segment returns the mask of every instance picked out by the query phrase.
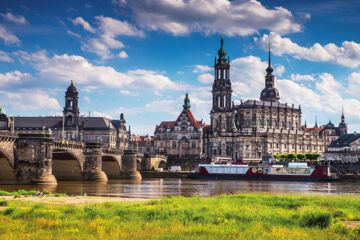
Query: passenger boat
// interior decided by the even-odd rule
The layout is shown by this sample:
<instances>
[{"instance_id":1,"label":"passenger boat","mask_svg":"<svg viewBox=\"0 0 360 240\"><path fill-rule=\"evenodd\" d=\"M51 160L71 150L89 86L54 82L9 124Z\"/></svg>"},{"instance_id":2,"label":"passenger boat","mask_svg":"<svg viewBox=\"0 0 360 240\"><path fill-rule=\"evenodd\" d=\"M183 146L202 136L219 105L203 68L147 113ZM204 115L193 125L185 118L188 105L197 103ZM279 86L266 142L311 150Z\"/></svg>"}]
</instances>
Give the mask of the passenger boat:
<instances>
[{"instance_id":1,"label":"passenger boat","mask_svg":"<svg viewBox=\"0 0 360 240\"><path fill-rule=\"evenodd\" d=\"M251 166L245 163L239 163L219 164L214 163L210 164L200 164L194 173L191 173L189 177L196 179L206 179L251 180L273 180L296 181L332 181L336 179L335 175L330 173L330 166L310 166L306 163L291 163L279 165L253 165Z\"/></svg>"}]
</instances>

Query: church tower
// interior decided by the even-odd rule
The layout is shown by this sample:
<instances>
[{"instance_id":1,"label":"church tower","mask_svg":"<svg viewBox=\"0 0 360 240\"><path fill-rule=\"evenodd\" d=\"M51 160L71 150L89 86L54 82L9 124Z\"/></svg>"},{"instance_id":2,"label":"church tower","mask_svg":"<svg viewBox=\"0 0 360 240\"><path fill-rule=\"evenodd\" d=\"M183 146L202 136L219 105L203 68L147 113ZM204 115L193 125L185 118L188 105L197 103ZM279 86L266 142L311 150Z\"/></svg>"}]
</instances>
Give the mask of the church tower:
<instances>
[{"instance_id":1,"label":"church tower","mask_svg":"<svg viewBox=\"0 0 360 240\"><path fill-rule=\"evenodd\" d=\"M270 42L269 44L269 50L268 63L268 67L266 70L267 74L265 77L265 87L262 91L260 96L260 100L263 101L278 102L279 98L280 99L278 90L275 87L275 81L274 83L275 78L273 74L272 75L273 69L271 66L271 59L270 46Z\"/></svg>"},{"instance_id":2,"label":"church tower","mask_svg":"<svg viewBox=\"0 0 360 240\"><path fill-rule=\"evenodd\" d=\"M342 110L341 121L339 124L339 130L340 136L347 134L347 125L345 121L344 112L343 108Z\"/></svg>"},{"instance_id":3,"label":"church tower","mask_svg":"<svg viewBox=\"0 0 360 240\"><path fill-rule=\"evenodd\" d=\"M78 129L79 118L78 97L78 92L76 88L73 83L73 80L71 80L71 84L67 89L67 90L65 94L65 106L63 111L64 119L64 126L67 128L71 128Z\"/></svg>"},{"instance_id":4,"label":"church tower","mask_svg":"<svg viewBox=\"0 0 360 240\"><path fill-rule=\"evenodd\" d=\"M221 38L221 47L218 52L218 58L215 57L214 74L214 80L212 92L213 98L213 106L211 112L222 112L231 110L232 104L232 91L230 77L230 68L229 59L230 58L226 59L226 52L223 46L223 35Z\"/></svg>"}]
</instances>

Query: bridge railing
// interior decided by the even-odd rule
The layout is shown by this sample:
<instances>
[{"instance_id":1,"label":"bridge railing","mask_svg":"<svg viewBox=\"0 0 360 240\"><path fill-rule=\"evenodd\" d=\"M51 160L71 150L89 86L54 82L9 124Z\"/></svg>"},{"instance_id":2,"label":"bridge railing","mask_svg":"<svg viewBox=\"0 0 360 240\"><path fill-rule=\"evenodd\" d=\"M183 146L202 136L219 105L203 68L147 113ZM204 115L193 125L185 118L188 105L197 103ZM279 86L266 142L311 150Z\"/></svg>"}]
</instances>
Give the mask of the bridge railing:
<instances>
[{"instance_id":1,"label":"bridge railing","mask_svg":"<svg viewBox=\"0 0 360 240\"><path fill-rule=\"evenodd\" d=\"M5 137L16 138L19 136L15 133L5 132L0 132L0 137Z\"/></svg>"}]
</instances>

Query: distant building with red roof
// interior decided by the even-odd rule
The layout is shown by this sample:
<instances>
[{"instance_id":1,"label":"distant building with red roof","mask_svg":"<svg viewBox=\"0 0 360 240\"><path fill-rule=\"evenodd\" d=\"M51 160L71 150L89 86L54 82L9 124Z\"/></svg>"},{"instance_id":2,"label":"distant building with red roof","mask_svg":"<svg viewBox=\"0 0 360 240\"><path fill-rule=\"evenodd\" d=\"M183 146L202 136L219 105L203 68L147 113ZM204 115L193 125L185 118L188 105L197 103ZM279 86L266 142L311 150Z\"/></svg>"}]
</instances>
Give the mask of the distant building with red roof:
<instances>
[{"instance_id":1,"label":"distant building with red roof","mask_svg":"<svg viewBox=\"0 0 360 240\"><path fill-rule=\"evenodd\" d=\"M201 156L203 147L202 139L202 135L204 123L201 121L196 120L196 119L191 111L190 99L187 92L184 101L183 110L175 121L163 121L158 125L156 126L154 134L154 146L155 152L168 155L179 156L177 157L186 156Z\"/></svg>"},{"instance_id":2,"label":"distant building with red roof","mask_svg":"<svg viewBox=\"0 0 360 240\"><path fill-rule=\"evenodd\" d=\"M138 150L138 153L149 154L153 154L154 152L154 136L149 136L147 135L145 136L131 135L130 140L130 145Z\"/></svg>"}]
</instances>

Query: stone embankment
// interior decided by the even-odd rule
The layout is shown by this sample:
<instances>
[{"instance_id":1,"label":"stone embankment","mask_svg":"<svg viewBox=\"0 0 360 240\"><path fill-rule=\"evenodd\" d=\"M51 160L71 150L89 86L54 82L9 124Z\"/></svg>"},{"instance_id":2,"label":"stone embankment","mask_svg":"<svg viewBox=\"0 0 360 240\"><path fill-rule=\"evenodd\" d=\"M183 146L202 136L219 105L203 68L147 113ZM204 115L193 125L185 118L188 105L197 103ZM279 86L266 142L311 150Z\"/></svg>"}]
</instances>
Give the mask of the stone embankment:
<instances>
[{"instance_id":1,"label":"stone embankment","mask_svg":"<svg viewBox=\"0 0 360 240\"><path fill-rule=\"evenodd\" d=\"M188 178L190 171L184 171L174 172L164 171L160 172L156 171L140 171L142 178Z\"/></svg>"}]
</instances>

